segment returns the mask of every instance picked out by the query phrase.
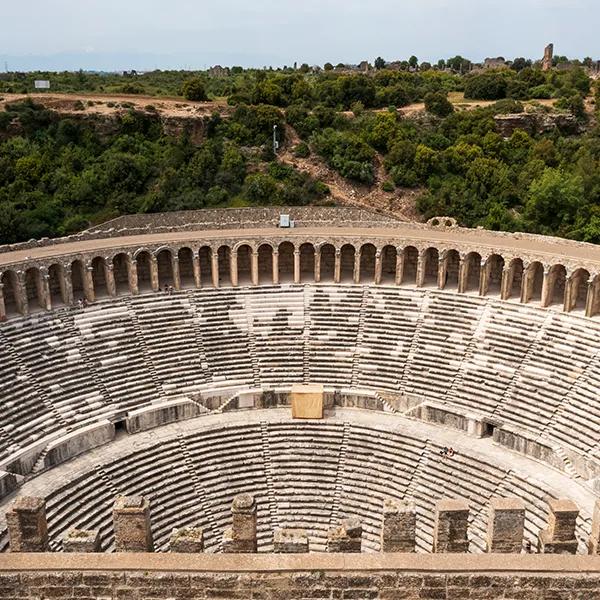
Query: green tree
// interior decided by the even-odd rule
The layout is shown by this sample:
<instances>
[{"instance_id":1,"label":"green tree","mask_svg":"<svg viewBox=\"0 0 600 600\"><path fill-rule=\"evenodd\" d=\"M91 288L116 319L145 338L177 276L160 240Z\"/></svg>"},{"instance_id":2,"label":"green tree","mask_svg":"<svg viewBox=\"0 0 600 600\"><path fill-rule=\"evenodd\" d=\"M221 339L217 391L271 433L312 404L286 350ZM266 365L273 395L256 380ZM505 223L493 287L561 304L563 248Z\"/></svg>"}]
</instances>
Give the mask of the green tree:
<instances>
[{"instance_id":1,"label":"green tree","mask_svg":"<svg viewBox=\"0 0 600 600\"><path fill-rule=\"evenodd\" d=\"M189 79L184 82L182 89L182 93L184 97L188 100L193 101L202 101L207 100L207 97L204 84L202 80L198 77L194 77Z\"/></svg>"},{"instance_id":2,"label":"green tree","mask_svg":"<svg viewBox=\"0 0 600 600\"><path fill-rule=\"evenodd\" d=\"M585 203L584 185L581 177L569 174L560 169L547 168L539 179L534 180L530 186L524 210L524 219L530 229L539 233L550 234L554 233L567 234L574 223L577 212Z\"/></svg>"},{"instance_id":3,"label":"green tree","mask_svg":"<svg viewBox=\"0 0 600 600\"><path fill-rule=\"evenodd\" d=\"M517 72L521 71L527 67L531 67L531 60L526 59L523 57L516 57L512 63L511 68Z\"/></svg>"},{"instance_id":4,"label":"green tree","mask_svg":"<svg viewBox=\"0 0 600 600\"><path fill-rule=\"evenodd\" d=\"M385 60L381 57L380 56L375 59L374 65L377 70L380 70L385 68L386 64Z\"/></svg>"},{"instance_id":5,"label":"green tree","mask_svg":"<svg viewBox=\"0 0 600 600\"><path fill-rule=\"evenodd\" d=\"M454 110L452 103L448 100L447 95L441 92L430 92L425 95L424 102L426 111L438 117L443 118L451 114Z\"/></svg>"}]
</instances>

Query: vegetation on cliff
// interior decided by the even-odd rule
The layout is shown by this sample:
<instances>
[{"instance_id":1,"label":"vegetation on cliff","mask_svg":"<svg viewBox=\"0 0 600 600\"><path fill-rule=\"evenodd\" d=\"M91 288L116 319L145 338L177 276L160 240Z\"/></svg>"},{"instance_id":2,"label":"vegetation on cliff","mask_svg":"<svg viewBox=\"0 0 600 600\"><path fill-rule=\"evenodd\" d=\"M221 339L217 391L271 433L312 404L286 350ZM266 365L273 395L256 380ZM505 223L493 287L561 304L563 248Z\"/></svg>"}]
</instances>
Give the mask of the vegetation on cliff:
<instances>
[{"instance_id":1,"label":"vegetation on cliff","mask_svg":"<svg viewBox=\"0 0 600 600\"><path fill-rule=\"evenodd\" d=\"M89 122L53 112L29 102L10 105L0 115L0 238L4 242L71 233L92 223L124 213L252 204L301 204L324 201L328 188L308 176L274 159L271 138L275 124L281 142L287 126L294 128L302 141L292 149L297 158L317 156L343 177L364 185L382 184L386 192L408 188L424 189L417 204L424 217L444 214L455 217L462 225L553 234L600 243L600 131L583 100L600 105L600 86L594 86L582 69L544 72L524 64L517 69L490 70L465 75L428 68L413 72L381 68L369 76L328 70L318 75L300 71L245 71L232 69L228 76L216 78L180 72L164 72L125 78L142 84L143 91L186 92L199 97L227 95L232 115L205 117L205 139L198 147L186 135L166 137L158 114L122 110L115 132L101 137ZM583 126L579 135L557 129L535 134L518 128L508 137L501 136L493 116L524 111L524 99L554 97L557 109L572 112ZM466 96L498 100L468 112L447 98L462 89ZM98 76L83 74L59 74L67 81L96 87ZM397 108L422 101L421 109L402 114ZM3 80L1 86L17 85Z\"/></svg>"}]
</instances>

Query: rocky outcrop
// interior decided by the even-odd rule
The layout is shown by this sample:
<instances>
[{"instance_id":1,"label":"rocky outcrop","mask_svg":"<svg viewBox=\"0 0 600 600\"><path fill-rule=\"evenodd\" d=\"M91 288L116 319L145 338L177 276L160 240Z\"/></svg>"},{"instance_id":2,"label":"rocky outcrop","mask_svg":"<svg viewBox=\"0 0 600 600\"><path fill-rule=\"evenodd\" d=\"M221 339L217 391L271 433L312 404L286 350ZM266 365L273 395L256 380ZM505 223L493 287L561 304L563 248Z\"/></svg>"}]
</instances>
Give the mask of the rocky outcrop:
<instances>
[{"instance_id":1,"label":"rocky outcrop","mask_svg":"<svg viewBox=\"0 0 600 600\"><path fill-rule=\"evenodd\" d=\"M496 115L494 118L497 130L503 137L508 138L518 129L524 130L531 135L547 133L558 131L564 135L575 135L581 132L581 127L575 116L570 113L560 113L519 113Z\"/></svg>"}]
</instances>

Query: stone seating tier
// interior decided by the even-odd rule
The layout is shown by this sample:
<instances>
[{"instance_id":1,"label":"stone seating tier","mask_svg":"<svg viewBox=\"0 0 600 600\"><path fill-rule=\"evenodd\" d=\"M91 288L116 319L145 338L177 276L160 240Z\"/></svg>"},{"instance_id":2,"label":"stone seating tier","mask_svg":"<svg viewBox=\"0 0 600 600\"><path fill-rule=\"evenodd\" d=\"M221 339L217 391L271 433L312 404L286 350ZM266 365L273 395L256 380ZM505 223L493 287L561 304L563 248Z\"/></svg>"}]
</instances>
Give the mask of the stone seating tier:
<instances>
[{"instance_id":1,"label":"stone seating tier","mask_svg":"<svg viewBox=\"0 0 600 600\"><path fill-rule=\"evenodd\" d=\"M208 289L100 301L85 310L68 309L0 323L0 408L3 418L0 427L0 461L59 431L65 432L105 418L118 420L128 411L217 388L259 388L285 384L319 382L329 386L367 389L434 400L513 427L524 429L548 443L556 443L585 457L600 449L600 409L596 401L600 388L600 325L593 320L509 302L433 290L354 285L309 285Z\"/></svg>"},{"instance_id":2,"label":"stone seating tier","mask_svg":"<svg viewBox=\"0 0 600 600\"><path fill-rule=\"evenodd\" d=\"M379 552L383 499L414 499L416 514L416 551L431 552L436 502L443 498L464 500L469 506L468 550L474 553L486 552L487 508L492 497L518 497L525 506L525 540L535 544L541 531L548 526L548 497L552 498L544 484L513 469L493 464L480 457L460 453L450 458L440 456L441 445L402 431L347 421L303 422L273 419L249 421L176 435L140 448L121 445L120 457L103 452L109 460L82 461L79 471L66 478L51 481L52 491L46 496L50 549L60 552L63 538L71 528L99 531L102 550L115 550L110 509L115 495L143 496L150 501L154 550L167 552L173 528L201 527L206 552L221 552L222 534L230 526L232 498L251 490L257 501L257 543L259 552L273 552L273 530L299 528L309 534L311 551L326 551L328 531L344 519L358 519L363 528L362 551ZM577 535L582 549L591 532L591 515L583 512L577 520ZM0 550L7 550L7 539L0 520Z\"/></svg>"}]
</instances>

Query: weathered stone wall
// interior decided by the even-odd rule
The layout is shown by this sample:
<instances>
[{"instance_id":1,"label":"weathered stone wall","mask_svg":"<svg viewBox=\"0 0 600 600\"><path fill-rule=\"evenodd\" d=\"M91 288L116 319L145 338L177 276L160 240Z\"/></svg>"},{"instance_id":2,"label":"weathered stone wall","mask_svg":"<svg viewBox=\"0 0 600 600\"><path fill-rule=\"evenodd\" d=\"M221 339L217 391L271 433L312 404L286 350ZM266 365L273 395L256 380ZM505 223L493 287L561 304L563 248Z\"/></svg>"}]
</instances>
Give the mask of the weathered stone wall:
<instances>
[{"instance_id":1,"label":"weathered stone wall","mask_svg":"<svg viewBox=\"0 0 600 600\"><path fill-rule=\"evenodd\" d=\"M393 554L367 556L347 555L206 555L199 557L191 555L96 555L68 555L9 555L0 565L0 593L3 598L52 598L157 599L285 600L302 599L461 600L467 598L473 600L600 600L600 557L490 555L486 556L430 556Z\"/></svg>"}]
</instances>

